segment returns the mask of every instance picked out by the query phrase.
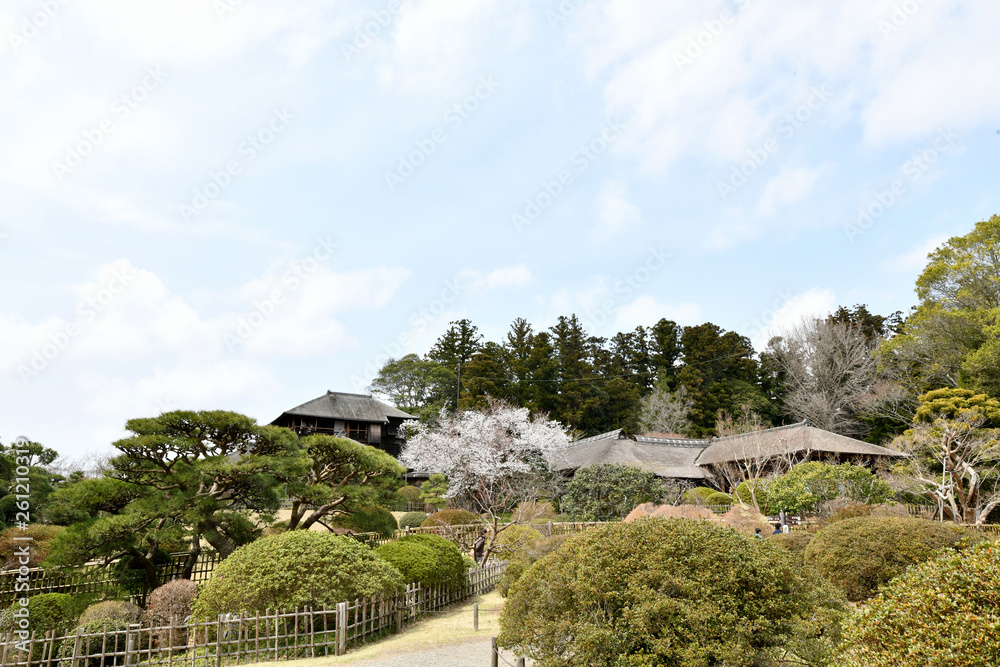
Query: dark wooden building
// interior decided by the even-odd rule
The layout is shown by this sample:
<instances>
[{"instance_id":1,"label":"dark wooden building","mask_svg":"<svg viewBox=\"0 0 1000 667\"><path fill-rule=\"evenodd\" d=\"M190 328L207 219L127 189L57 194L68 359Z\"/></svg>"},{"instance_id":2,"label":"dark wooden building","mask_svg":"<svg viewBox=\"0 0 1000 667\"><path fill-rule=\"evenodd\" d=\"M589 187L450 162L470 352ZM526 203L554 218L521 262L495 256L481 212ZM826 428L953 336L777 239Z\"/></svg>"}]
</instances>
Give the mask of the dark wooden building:
<instances>
[{"instance_id":1,"label":"dark wooden building","mask_svg":"<svg viewBox=\"0 0 1000 667\"><path fill-rule=\"evenodd\" d=\"M350 438L359 442L376 446L397 458L405 442L405 435L402 426L406 421L418 418L367 395L344 393L328 391L326 394L282 413L272 424L292 429L301 436L316 434L327 434Z\"/></svg>"}]
</instances>

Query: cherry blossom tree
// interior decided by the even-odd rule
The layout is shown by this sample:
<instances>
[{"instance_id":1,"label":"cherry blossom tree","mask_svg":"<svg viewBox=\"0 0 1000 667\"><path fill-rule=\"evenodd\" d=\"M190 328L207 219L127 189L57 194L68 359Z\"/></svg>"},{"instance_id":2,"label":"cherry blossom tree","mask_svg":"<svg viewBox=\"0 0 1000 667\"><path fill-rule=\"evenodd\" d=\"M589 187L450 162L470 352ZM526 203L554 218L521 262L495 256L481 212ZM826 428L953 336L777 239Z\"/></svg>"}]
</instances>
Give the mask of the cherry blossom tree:
<instances>
[{"instance_id":1,"label":"cherry blossom tree","mask_svg":"<svg viewBox=\"0 0 1000 667\"><path fill-rule=\"evenodd\" d=\"M550 465L570 440L565 426L542 415L531 415L527 408L521 408L491 399L484 409L449 415L442 413L436 426L417 425L415 436L409 439L400 457L400 461L416 470L447 475L449 498L484 517L488 534L484 558L496 549L497 536L511 525L530 522L535 517L528 513L519 513L511 522L505 522L501 516L520 504L527 507L553 478Z\"/></svg>"}]
</instances>

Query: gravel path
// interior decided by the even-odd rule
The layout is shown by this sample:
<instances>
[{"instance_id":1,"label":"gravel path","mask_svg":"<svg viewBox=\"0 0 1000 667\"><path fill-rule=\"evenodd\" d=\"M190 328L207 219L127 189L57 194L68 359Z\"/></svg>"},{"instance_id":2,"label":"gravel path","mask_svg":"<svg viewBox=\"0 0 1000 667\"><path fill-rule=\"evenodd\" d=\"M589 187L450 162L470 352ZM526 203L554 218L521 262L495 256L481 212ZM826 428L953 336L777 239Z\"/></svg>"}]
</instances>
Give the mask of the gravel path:
<instances>
[{"instance_id":1,"label":"gravel path","mask_svg":"<svg viewBox=\"0 0 1000 667\"><path fill-rule=\"evenodd\" d=\"M428 649L388 654L375 659L356 662L351 664L361 667L490 667L490 639L486 638L482 640L475 640ZM515 666L515 656L507 652L501 652L502 658L499 662L500 667ZM530 666L533 661L527 660L526 665Z\"/></svg>"}]
</instances>

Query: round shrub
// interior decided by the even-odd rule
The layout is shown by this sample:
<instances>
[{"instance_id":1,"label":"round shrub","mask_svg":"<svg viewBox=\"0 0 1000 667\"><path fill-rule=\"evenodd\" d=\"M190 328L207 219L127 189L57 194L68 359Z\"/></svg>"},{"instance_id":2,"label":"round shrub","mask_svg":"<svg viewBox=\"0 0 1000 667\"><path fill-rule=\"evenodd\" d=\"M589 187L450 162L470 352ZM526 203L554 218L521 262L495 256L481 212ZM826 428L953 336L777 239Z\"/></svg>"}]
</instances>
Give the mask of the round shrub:
<instances>
[{"instance_id":1,"label":"round shrub","mask_svg":"<svg viewBox=\"0 0 1000 667\"><path fill-rule=\"evenodd\" d=\"M408 512L399 519L398 523L400 529L419 527L428 516L425 512Z\"/></svg>"},{"instance_id":2,"label":"round shrub","mask_svg":"<svg viewBox=\"0 0 1000 667\"><path fill-rule=\"evenodd\" d=\"M178 624L192 614L194 603L198 593L198 586L195 582L184 579L178 579L169 582L153 590L148 599L146 613L146 618L149 623L155 626L168 626L173 618Z\"/></svg>"},{"instance_id":3,"label":"round shrub","mask_svg":"<svg viewBox=\"0 0 1000 667\"><path fill-rule=\"evenodd\" d=\"M357 598L396 593L404 584L399 572L353 538L312 531L296 530L270 537L266 537L239 548L215 569L210 580L202 586L193 610L196 616L208 619L227 612L258 612L270 609L290 610L307 606L319 607Z\"/></svg>"},{"instance_id":4,"label":"round shrub","mask_svg":"<svg viewBox=\"0 0 1000 667\"><path fill-rule=\"evenodd\" d=\"M809 659L834 651L844 604L832 588L798 568L787 551L766 541L762 542L708 522L650 517L602 526L574 536L532 566L511 589L501 617L501 645L550 666L589 665L671 665L677 667L768 664L784 650Z\"/></svg>"},{"instance_id":5,"label":"round shrub","mask_svg":"<svg viewBox=\"0 0 1000 667\"><path fill-rule=\"evenodd\" d=\"M36 594L29 598L27 606L30 629L41 635L50 631L54 631L58 634L63 634L67 630L74 627L81 610L76 600L70 595L55 593ZM14 612L21 608L20 602L16 602L0 615L0 636L4 635L9 631L16 629L16 619Z\"/></svg>"},{"instance_id":6,"label":"round shrub","mask_svg":"<svg viewBox=\"0 0 1000 667\"><path fill-rule=\"evenodd\" d=\"M708 496L718 492L717 490L707 487L697 487L690 489L683 494L683 504L699 505L703 505L707 504L706 499Z\"/></svg>"},{"instance_id":7,"label":"round shrub","mask_svg":"<svg viewBox=\"0 0 1000 667\"><path fill-rule=\"evenodd\" d=\"M463 554L457 545L451 541L439 535L419 534L405 537L404 539L421 544L433 550L444 573L444 583L450 586L455 591L462 590L465 586L467 568Z\"/></svg>"},{"instance_id":8,"label":"round shrub","mask_svg":"<svg viewBox=\"0 0 1000 667\"><path fill-rule=\"evenodd\" d=\"M664 481L652 473L634 465L610 464L597 464L578 469L560 497L560 510L572 521L597 521L620 520L638 504L649 502L659 502L667 492Z\"/></svg>"},{"instance_id":9,"label":"round shrub","mask_svg":"<svg viewBox=\"0 0 1000 667\"><path fill-rule=\"evenodd\" d=\"M767 513L771 513L766 483L759 481L755 482L753 488L753 494L751 494L751 486L745 481L739 484L733 494L734 501L744 504L753 505L753 499L756 498L757 505L762 512Z\"/></svg>"},{"instance_id":10,"label":"round shrub","mask_svg":"<svg viewBox=\"0 0 1000 667\"><path fill-rule=\"evenodd\" d=\"M188 637L184 622L192 614L199 587L194 581L182 579L176 579L153 590L148 599L146 613L146 620L152 627L167 628L174 626L174 630L161 630L154 633L160 646L166 646L172 642L173 647L186 646Z\"/></svg>"},{"instance_id":11,"label":"round shrub","mask_svg":"<svg viewBox=\"0 0 1000 667\"><path fill-rule=\"evenodd\" d=\"M912 568L882 588L863 610L852 616L846 624L842 665L853 667L961 667L1000 665L1000 543L983 543L961 553L952 551Z\"/></svg>"},{"instance_id":12,"label":"round shrub","mask_svg":"<svg viewBox=\"0 0 1000 667\"><path fill-rule=\"evenodd\" d=\"M482 522L481 517L473 512L457 509L446 509L431 514L421 523L421 527L436 527L448 525L467 525L478 524Z\"/></svg>"},{"instance_id":13,"label":"round shrub","mask_svg":"<svg viewBox=\"0 0 1000 667\"><path fill-rule=\"evenodd\" d=\"M113 621L120 622L125 625L139 623L142 613L140 608L127 601L110 600L94 604L88 607L79 618L78 625L84 625L99 621Z\"/></svg>"},{"instance_id":14,"label":"round shrub","mask_svg":"<svg viewBox=\"0 0 1000 667\"><path fill-rule=\"evenodd\" d=\"M851 601L862 601L873 595L877 588L905 571L909 566L926 561L940 549L981 542L984 538L958 526L914 518L890 517L855 517L833 523L819 530L806 548L804 560L841 589Z\"/></svg>"},{"instance_id":15,"label":"round shrub","mask_svg":"<svg viewBox=\"0 0 1000 667\"><path fill-rule=\"evenodd\" d=\"M493 551L502 558L508 554L512 554L521 551L525 551L542 539L542 533L528 525L515 524L504 528L497 536L496 542L493 546Z\"/></svg>"},{"instance_id":16,"label":"round shrub","mask_svg":"<svg viewBox=\"0 0 1000 667\"><path fill-rule=\"evenodd\" d=\"M712 506L728 506L733 504L733 498L728 494L718 491L705 496L705 504Z\"/></svg>"},{"instance_id":17,"label":"round shrub","mask_svg":"<svg viewBox=\"0 0 1000 667\"><path fill-rule=\"evenodd\" d=\"M421 502L420 498L421 494L421 490L417 487L412 485L407 485L402 487L395 492L396 496L400 497L404 502L411 503L417 503Z\"/></svg>"},{"instance_id":18,"label":"round shrub","mask_svg":"<svg viewBox=\"0 0 1000 667\"><path fill-rule=\"evenodd\" d=\"M11 527L0 531L0 570L18 569L22 564L16 552L27 543L29 550L28 568L40 567L51 551L51 540L66 528L62 527L38 524L29 524L25 530L15 527ZM32 541L15 541L14 537L30 537Z\"/></svg>"},{"instance_id":19,"label":"round shrub","mask_svg":"<svg viewBox=\"0 0 1000 667\"><path fill-rule=\"evenodd\" d=\"M348 515L341 515L332 522L336 527L349 529L356 532L365 533L373 532L389 538L399 526L389 510L382 507L372 507L358 510Z\"/></svg>"},{"instance_id":20,"label":"round shrub","mask_svg":"<svg viewBox=\"0 0 1000 667\"><path fill-rule=\"evenodd\" d=\"M433 535L411 535L377 547L374 552L401 572L405 582L418 582L427 586L446 584L453 590L458 591L463 588L466 580L466 567L461 553L453 543L442 537Z\"/></svg>"}]
</instances>

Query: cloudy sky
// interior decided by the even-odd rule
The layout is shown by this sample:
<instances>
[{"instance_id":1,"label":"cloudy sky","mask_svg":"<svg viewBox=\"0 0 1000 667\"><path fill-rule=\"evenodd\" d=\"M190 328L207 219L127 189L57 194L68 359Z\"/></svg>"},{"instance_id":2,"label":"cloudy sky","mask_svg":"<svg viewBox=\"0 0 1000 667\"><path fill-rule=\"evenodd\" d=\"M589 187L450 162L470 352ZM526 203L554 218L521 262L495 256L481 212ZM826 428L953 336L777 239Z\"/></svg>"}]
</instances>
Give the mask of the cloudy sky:
<instances>
[{"instance_id":1,"label":"cloudy sky","mask_svg":"<svg viewBox=\"0 0 1000 667\"><path fill-rule=\"evenodd\" d=\"M451 320L467 316L495 341L518 315L543 328L561 314L577 313L593 333L608 335L667 317L689 325L708 321L749 336L759 348L771 333L807 315L861 302L883 314L913 305L913 284L931 248L1000 210L997 186L1000 155L1000 5L992 2L843 0L835 2L584 0L290 0L282 3L245 0L8 0L0 5L0 335L0 440L29 436L74 457L110 447L127 419L177 408L237 410L265 421L327 390L363 391L388 355L425 351Z\"/></svg>"}]
</instances>

